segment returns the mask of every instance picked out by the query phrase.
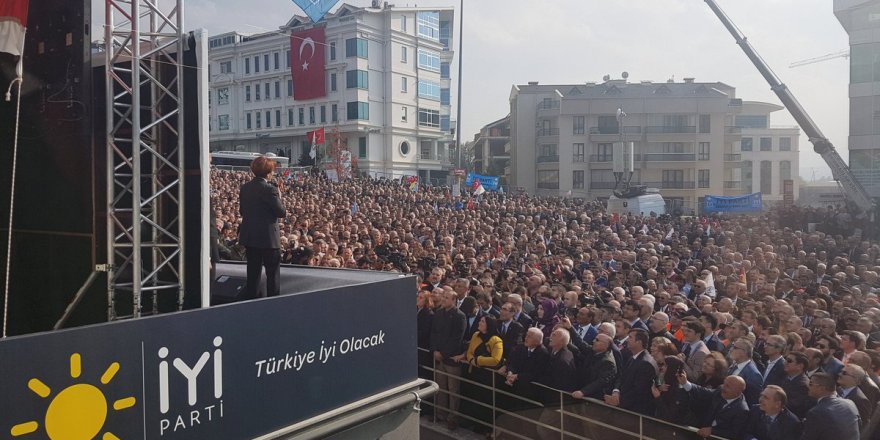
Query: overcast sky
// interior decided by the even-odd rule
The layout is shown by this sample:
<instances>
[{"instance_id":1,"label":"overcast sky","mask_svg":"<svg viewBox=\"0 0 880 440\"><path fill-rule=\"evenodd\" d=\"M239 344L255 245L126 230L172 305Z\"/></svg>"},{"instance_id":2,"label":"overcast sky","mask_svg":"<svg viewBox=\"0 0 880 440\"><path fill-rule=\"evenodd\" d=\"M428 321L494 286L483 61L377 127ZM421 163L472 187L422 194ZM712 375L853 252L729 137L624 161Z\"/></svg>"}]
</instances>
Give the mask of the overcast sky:
<instances>
[{"instance_id":1,"label":"overcast sky","mask_svg":"<svg viewBox=\"0 0 880 440\"><path fill-rule=\"evenodd\" d=\"M599 82L606 73L617 79L624 70L630 73L629 81L652 80L656 82L690 77L709 82L719 81L736 87L737 98L780 103L769 87L705 3L700 0L464 0L463 132L469 139L484 125L508 114L511 85L537 81L547 84ZM833 14L832 0L716 0L791 90L847 161L848 107L848 59L840 58L791 69L790 63L848 49L847 36ZM294 14L305 15L289 0L185 0L187 29L206 28L211 35L234 30L245 33L275 30ZM806 181L831 174L803 135L800 141L800 173ZM395 1L396 6L459 6L458 0ZM785 110L772 115L771 125L795 125ZM95 23L103 22L103 2L94 0ZM348 5L369 6L371 0L347 0ZM456 19L456 39L459 31Z\"/></svg>"}]
</instances>

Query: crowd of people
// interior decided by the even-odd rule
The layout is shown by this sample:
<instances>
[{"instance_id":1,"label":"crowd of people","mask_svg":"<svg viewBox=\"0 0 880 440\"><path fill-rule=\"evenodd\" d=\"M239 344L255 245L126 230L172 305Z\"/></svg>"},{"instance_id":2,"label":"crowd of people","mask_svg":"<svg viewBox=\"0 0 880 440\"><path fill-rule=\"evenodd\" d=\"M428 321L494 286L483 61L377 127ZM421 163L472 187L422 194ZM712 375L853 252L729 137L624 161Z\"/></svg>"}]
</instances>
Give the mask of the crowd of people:
<instances>
[{"instance_id":1,"label":"crowd of people","mask_svg":"<svg viewBox=\"0 0 880 440\"><path fill-rule=\"evenodd\" d=\"M600 203L568 198L543 198L486 193L478 198L454 199L448 188L414 187L389 180L360 179L332 182L321 176L279 176L277 180L286 214L280 227L282 262L325 266L396 271L418 275L418 332L420 373L437 381L442 388L436 399L436 416L452 429L476 419L475 428L491 437L492 411L476 402L491 402L491 392L475 384L491 384L532 401L558 404L561 391L570 407L597 401L639 414L697 428L700 435L739 439L855 439L873 432L874 413L880 398L880 244L862 238L862 229L840 227L849 218L843 207L732 217L617 216L606 213ZM243 258L238 241L238 188L252 177L245 172L213 171L213 199L223 258ZM804 220L836 218L834 226L807 232ZM545 426L557 415L546 410L535 418ZM518 404L512 397L495 403L513 410ZM544 427L533 434L539 438L550 434Z\"/></svg>"}]
</instances>

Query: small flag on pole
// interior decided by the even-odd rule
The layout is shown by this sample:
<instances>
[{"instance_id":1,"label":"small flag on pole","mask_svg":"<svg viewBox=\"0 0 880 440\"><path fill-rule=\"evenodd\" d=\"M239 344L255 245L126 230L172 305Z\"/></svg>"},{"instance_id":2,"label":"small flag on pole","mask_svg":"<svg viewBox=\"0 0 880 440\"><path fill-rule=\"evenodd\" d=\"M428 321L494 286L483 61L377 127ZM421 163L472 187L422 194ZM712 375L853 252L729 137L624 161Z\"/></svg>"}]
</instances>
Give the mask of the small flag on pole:
<instances>
[{"instance_id":1,"label":"small flag on pole","mask_svg":"<svg viewBox=\"0 0 880 440\"><path fill-rule=\"evenodd\" d=\"M0 3L0 52L5 52L17 56L21 56L23 52L28 13L28 0L2 0Z\"/></svg>"}]
</instances>

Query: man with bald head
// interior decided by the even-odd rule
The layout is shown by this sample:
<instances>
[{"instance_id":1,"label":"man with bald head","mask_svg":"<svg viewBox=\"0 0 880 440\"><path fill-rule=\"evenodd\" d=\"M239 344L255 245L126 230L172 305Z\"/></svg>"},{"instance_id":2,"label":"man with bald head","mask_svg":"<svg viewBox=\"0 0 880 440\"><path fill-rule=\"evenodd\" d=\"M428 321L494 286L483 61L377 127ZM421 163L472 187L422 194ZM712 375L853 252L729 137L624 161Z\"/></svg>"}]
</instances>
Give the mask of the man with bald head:
<instances>
[{"instance_id":1,"label":"man with bald head","mask_svg":"<svg viewBox=\"0 0 880 440\"><path fill-rule=\"evenodd\" d=\"M617 376L617 365L612 351L613 339L605 334L598 334L593 343L591 352L583 353L584 359L579 370L579 375L585 385L572 393L573 397L580 399L590 397L598 399L602 399L604 395L609 393Z\"/></svg>"},{"instance_id":2,"label":"man with bald head","mask_svg":"<svg viewBox=\"0 0 880 440\"><path fill-rule=\"evenodd\" d=\"M739 376L728 376L719 389L712 390L690 383L683 371L678 375L678 382L692 397L692 406L709 408L703 419L696 424L699 428L698 435L705 437L712 435L732 439L742 439L749 417L749 408L743 393L746 387L746 382Z\"/></svg>"}]
</instances>

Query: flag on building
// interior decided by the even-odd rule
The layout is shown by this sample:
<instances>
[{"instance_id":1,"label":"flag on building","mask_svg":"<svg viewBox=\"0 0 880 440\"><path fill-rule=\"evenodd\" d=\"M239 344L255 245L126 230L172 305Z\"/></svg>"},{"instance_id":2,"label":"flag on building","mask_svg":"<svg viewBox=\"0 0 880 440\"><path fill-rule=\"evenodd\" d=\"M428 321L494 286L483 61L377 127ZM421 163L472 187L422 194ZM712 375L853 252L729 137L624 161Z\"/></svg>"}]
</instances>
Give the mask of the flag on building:
<instances>
[{"instance_id":1,"label":"flag on building","mask_svg":"<svg viewBox=\"0 0 880 440\"><path fill-rule=\"evenodd\" d=\"M0 52L6 52L17 56L21 56L23 52L26 26L28 13L28 0L2 0L0 3Z\"/></svg>"},{"instance_id":2,"label":"flag on building","mask_svg":"<svg viewBox=\"0 0 880 440\"><path fill-rule=\"evenodd\" d=\"M291 67L293 83L294 100L308 100L326 97L325 68L325 31L323 27L318 27L291 34Z\"/></svg>"}]
</instances>

